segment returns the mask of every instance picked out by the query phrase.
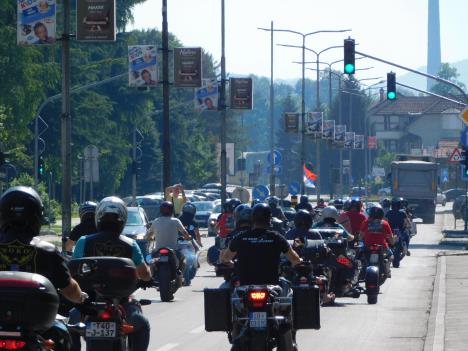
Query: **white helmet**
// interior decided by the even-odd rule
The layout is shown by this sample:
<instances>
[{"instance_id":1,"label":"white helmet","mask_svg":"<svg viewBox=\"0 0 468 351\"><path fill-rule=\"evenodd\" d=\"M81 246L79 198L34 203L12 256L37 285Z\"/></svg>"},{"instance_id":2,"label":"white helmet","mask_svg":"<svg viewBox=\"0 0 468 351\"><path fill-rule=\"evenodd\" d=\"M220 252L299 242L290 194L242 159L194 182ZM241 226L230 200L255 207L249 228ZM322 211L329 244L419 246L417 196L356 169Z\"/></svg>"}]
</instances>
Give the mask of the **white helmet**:
<instances>
[{"instance_id":1,"label":"white helmet","mask_svg":"<svg viewBox=\"0 0 468 351\"><path fill-rule=\"evenodd\" d=\"M336 220L338 219L339 215L338 210L333 206L327 206L327 207L323 209L321 213L321 217L324 219L328 218L332 218Z\"/></svg>"},{"instance_id":2,"label":"white helmet","mask_svg":"<svg viewBox=\"0 0 468 351\"><path fill-rule=\"evenodd\" d=\"M101 200L96 209L96 216L95 214L96 226L99 228L103 222L106 222L106 218L109 218L109 220L116 224L120 224L123 230L127 220L128 211L126 206L122 199L114 196L110 196L105 198ZM112 216L106 216L108 215L114 215Z\"/></svg>"}]
</instances>

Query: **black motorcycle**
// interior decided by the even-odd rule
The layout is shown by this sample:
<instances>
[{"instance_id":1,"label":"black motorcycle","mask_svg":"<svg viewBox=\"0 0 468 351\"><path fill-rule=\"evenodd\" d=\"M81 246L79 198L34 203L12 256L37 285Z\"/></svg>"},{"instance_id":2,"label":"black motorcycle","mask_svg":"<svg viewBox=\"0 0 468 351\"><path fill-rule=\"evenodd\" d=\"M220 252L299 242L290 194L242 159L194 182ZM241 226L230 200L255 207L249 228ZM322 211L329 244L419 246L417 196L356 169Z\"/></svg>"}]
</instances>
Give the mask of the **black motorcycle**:
<instances>
[{"instance_id":1,"label":"black motorcycle","mask_svg":"<svg viewBox=\"0 0 468 351\"><path fill-rule=\"evenodd\" d=\"M0 272L0 350L44 351L54 349L54 342L44 336L53 324L56 318L59 305L59 298L55 288L47 278L37 274L22 272L5 272Z\"/></svg>"},{"instance_id":2,"label":"black motorcycle","mask_svg":"<svg viewBox=\"0 0 468 351\"><path fill-rule=\"evenodd\" d=\"M402 231L397 228L393 228L393 232L396 237L396 240L393 246L393 249L394 259L392 263L393 267L398 268L399 268L400 264L400 263L406 255L408 250L407 244L405 236L409 234L404 231Z\"/></svg>"},{"instance_id":3,"label":"black motorcycle","mask_svg":"<svg viewBox=\"0 0 468 351\"><path fill-rule=\"evenodd\" d=\"M385 257L385 248L381 245L374 244L364 250L365 262L365 276L364 280L369 304L376 304L378 300L378 295L380 291L380 287L390 275L390 263L387 257Z\"/></svg>"}]
</instances>

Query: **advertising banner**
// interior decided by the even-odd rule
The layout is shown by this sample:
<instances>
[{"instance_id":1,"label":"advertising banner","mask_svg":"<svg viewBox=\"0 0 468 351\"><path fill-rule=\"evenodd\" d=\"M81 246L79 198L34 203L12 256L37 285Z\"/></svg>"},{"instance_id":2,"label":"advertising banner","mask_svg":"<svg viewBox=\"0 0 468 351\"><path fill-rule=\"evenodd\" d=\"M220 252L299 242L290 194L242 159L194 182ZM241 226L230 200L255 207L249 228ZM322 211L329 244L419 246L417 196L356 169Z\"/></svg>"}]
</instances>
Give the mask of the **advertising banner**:
<instances>
[{"instance_id":1,"label":"advertising banner","mask_svg":"<svg viewBox=\"0 0 468 351\"><path fill-rule=\"evenodd\" d=\"M202 87L202 52L201 48L174 48L174 86L179 87Z\"/></svg>"},{"instance_id":2,"label":"advertising banner","mask_svg":"<svg viewBox=\"0 0 468 351\"><path fill-rule=\"evenodd\" d=\"M251 110L253 106L253 82L251 78L230 78L230 105L231 109L244 109Z\"/></svg>"},{"instance_id":3,"label":"advertising banner","mask_svg":"<svg viewBox=\"0 0 468 351\"><path fill-rule=\"evenodd\" d=\"M156 46L150 45L137 45L128 47L129 69L129 87L156 87L158 77L157 70L157 50Z\"/></svg>"},{"instance_id":4,"label":"advertising banner","mask_svg":"<svg viewBox=\"0 0 468 351\"><path fill-rule=\"evenodd\" d=\"M216 111L218 107L218 84L216 79L203 79L201 88L195 89L195 108L198 110Z\"/></svg>"},{"instance_id":5,"label":"advertising banner","mask_svg":"<svg viewBox=\"0 0 468 351\"><path fill-rule=\"evenodd\" d=\"M368 139L368 149L377 149L377 137L375 136L369 136Z\"/></svg>"},{"instance_id":6,"label":"advertising banner","mask_svg":"<svg viewBox=\"0 0 468 351\"><path fill-rule=\"evenodd\" d=\"M78 41L116 41L116 21L115 0L76 0L76 37Z\"/></svg>"},{"instance_id":7,"label":"advertising banner","mask_svg":"<svg viewBox=\"0 0 468 351\"><path fill-rule=\"evenodd\" d=\"M292 113L288 112L284 114L285 124L285 132L288 133L297 133L299 130L299 114L297 113Z\"/></svg>"},{"instance_id":8,"label":"advertising banner","mask_svg":"<svg viewBox=\"0 0 468 351\"><path fill-rule=\"evenodd\" d=\"M55 0L18 0L17 5L17 44L22 45L43 45L56 43L56 4Z\"/></svg>"},{"instance_id":9,"label":"advertising banner","mask_svg":"<svg viewBox=\"0 0 468 351\"><path fill-rule=\"evenodd\" d=\"M310 112L306 114L306 127L305 134L309 135L313 135L316 138L320 138L322 135L322 128L323 116L322 112Z\"/></svg>"},{"instance_id":10,"label":"advertising banner","mask_svg":"<svg viewBox=\"0 0 468 351\"><path fill-rule=\"evenodd\" d=\"M335 121L333 120L325 120L323 121L322 134L322 138L328 140L334 140L335 130Z\"/></svg>"},{"instance_id":11,"label":"advertising banner","mask_svg":"<svg viewBox=\"0 0 468 351\"><path fill-rule=\"evenodd\" d=\"M354 139L354 149L364 149L364 135L361 135L355 134Z\"/></svg>"},{"instance_id":12,"label":"advertising banner","mask_svg":"<svg viewBox=\"0 0 468 351\"><path fill-rule=\"evenodd\" d=\"M346 125L336 125L335 128L335 136L334 141L337 143L343 144L345 141Z\"/></svg>"},{"instance_id":13,"label":"advertising banner","mask_svg":"<svg viewBox=\"0 0 468 351\"><path fill-rule=\"evenodd\" d=\"M354 132L345 132L344 148L347 149L352 149L354 145Z\"/></svg>"}]
</instances>

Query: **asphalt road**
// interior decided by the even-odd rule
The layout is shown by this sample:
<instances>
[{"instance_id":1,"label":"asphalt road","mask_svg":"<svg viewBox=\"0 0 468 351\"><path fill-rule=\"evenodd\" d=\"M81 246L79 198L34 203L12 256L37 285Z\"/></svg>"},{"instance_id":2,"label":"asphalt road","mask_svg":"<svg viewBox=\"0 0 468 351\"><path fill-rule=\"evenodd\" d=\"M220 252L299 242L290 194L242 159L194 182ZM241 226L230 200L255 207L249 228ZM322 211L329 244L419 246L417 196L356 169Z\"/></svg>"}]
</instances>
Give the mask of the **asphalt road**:
<instances>
[{"instance_id":1,"label":"asphalt road","mask_svg":"<svg viewBox=\"0 0 468 351\"><path fill-rule=\"evenodd\" d=\"M423 350L427 332L434 280L436 273L436 255L440 251L439 240L444 215L438 213L435 225L422 224L418 225L418 235L412 239L411 256L404 259L399 269L393 269L391 278L382 286L377 305L367 305L365 294L358 299L338 299L337 307L326 307L321 309L321 329L317 331L298 331L298 345L300 350L339 350L344 348L348 351L379 350ZM149 351L189 350L219 351L229 350L230 346L224 333L208 333L204 331L203 300L203 287L218 287L222 282L221 278L216 278L212 268L204 263L190 287L184 287L177 292L175 301L170 303L160 303L159 293L154 289L138 292L137 297L152 299L154 303L143 308L151 323L151 339Z\"/></svg>"}]
</instances>

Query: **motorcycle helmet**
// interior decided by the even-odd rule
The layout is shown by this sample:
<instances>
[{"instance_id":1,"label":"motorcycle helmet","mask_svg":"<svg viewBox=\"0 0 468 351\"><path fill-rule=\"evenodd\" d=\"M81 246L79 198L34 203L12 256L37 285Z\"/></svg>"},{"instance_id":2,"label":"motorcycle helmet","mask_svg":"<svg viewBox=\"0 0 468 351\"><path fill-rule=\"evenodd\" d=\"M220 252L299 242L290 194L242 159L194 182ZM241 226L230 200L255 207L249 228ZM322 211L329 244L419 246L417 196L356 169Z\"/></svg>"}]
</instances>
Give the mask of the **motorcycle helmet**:
<instances>
[{"instance_id":1,"label":"motorcycle helmet","mask_svg":"<svg viewBox=\"0 0 468 351\"><path fill-rule=\"evenodd\" d=\"M252 208L246 204L242 204L238 206L237 206L234 211L234 218L236 226L238 226L242 223L251 224L252 220Z\"/></svg>"},{"instance_id":2,"label":"motorcycle helmet","mask_svg":"<svg viewBox=\"0 0 468 351\"><path fill-rule=\"evenodd\" d=\"M300 199L300 203L303 204L305 204L309 202L308 196L304 195L301 195Z\"/></svg>"},{"instance_id":3,"label":"motorcycle helmet","mask_svg":"<svg viewBox=\"0 0 468 351\"><path fill-rule=\"evenodd\" d=\"M335 199L333 202L333 206L338 210L342 210L343 208L344 203L343 200L339 199Z\"/></svg>"},{"instance_id":4,"label":"motorcycle helmet","mask_svg":"<svg viewBox=\"0 0 468 351\"><path fill-rule=\"evenodd\" d=\"M38 193L32 187L16 186L5 191L0 198L0 228L5 229L9 228L22 229L24 230L24 234L28 235L30 232L30 237L33 237L39 234L41 226L43 222L43 206L42 201Z\"/></svg>"},{"instance_id":5,"label":"motorcycle helmet","mask_svg":"<svg viewBox=\"0 0 468 351\"><path fill-rule=\"evenodd\" d=\"M272 217L272 213L271 209L267 204L261 203L256 205L255 205L252 210L252 219L253 223L269 226Z\"/></svg>"},{"instance_id":6,"label":"motorcycle helmet","mask_svg":"<svg viewBox=\"0 0 468 351\"><path fill-rule=\"evenodd\" d=\"M275 196L271 196L267 198L267 202L269 206L273 209L273 208L277 208L280 200L279 199L279 198Z\"/></svg>"},{"instance_id":7,"label":"motorcycle helmet","mask_svg":"<svg viewBox=\"0 0 468 351\"><path fill-rule=\"evenodd\" d=\"M402 206L401 198L394 197L396 198L392 198L391 203L391 208L394 210L400 210Z\"/></svg>"},{"instance_id":8,"label":"motorcycle helmet","mask_svg":"<svg viewBox=\"0 0 468 351\"><path fill-rule=\"evenodd\" d=\"M339 214L337 210L334 206L327 206L322 210L321 215L323 219L331 218L332 219L337 220L339 216Z\"/></svg>"},{"instance_id":9,"label":"motorcycle helmet","mask_svg":"<svg viewBox=\"0 0 468 351\"><path fill-rule=\"evenodd\" d=\"M182 208L182 213L185 213L190 215L195 216L197 210L195 206L190 202L188 202L184 204Z\"/></svg>"},{"instance_id":10,"label":"motorcycle helmet","mask_svg":"<svg viewBox=\"0 0 468 351\"><path fill-rule=\"evenodd\" d=\"M401 207L404 209L406 209L408 206L408 200L404 198L400 198L401 203Z\"/></svg>"},{"instance_id":11,"label":"motorcycle helmet","mask_svg":"<svg viewBox=\"0 0 468 351\"><path fill-rule=\"evenodd\" d=\"M289 200L282 200L282 204L283 206L288 208L292 207L292 202Z\"/></svg>"},{"instance_id":12,"label":"motorcycle helmet","mask_svg":"<svg viewBox=\"0 0 468 351\"><path fill-rule=\"evenodd\" d=\"M256 204L258 204L262 202L260 199L256 198L254 200L253 198L251 205L252 205L252 209Z\"/></svg>"},{"instance_id":13,"label":"motorcycle helmet","mask_svg":"<svg viewBox=\"0 0 468 351\"><path fill-rule=\"evenodd\" d=\"M372 219L376 219L380 220L383 219L384 215L384 212L382 208L377 206L375 206L370 208L368 214L369 212L369 217Z\"/></svg>"},{"instance_id":14,"label":"motorcycle helmet","mask_svg":"<svg viewBox=\"0 0 468 351\"><path fill-rule=\"evenodd\" d=\"M344 201L343 206L343 210L345 211L349 211L351 208L351 201L348 199Z\"/></svg>"},{"instance_id":15,"label":"motorcycle helmet","mask_svg":"<svg viewBox=\"0 0 468 351\"><path fill-rule=\"evenodd\" d=\"M236 207L242 203L239 199L235 198L234 198L227 200L225 208L227 213L233 213Z\"/></svg>"},{"instance_id":16,"label":"motorcycle helmet","mask_svg":"<svg viewBox=\"0 0 468 351\"><path fill-rule=\"evenodd\" d=\"M83 217L92 216L94 219L97 206L97 203L90 201L86 201L79 206L79 216L82 221L85 218Z\"/></svg>"},{"instance_id":17,"label":"motorcycle helmet","mask_svg":"<svg viewBox=\"0 0 468 351\"><path fill-rule=\"evenodd\" d=\"M95 219L96 221L96 226L99 231L108 231L113 233L120 234L122 231L126 223L128 214L127 208L124 202L119 198L114 196L110 196L105 198L100 201L96 209Z\"/></svg>"},{"instance_id":18,"label":"motorcycle helmet","mask_svg":"<svg viewBox=\"0 0 468 351\"><path fill-rule=\"evenodd\" d=\"M390 208L391 205L391 201L387 198L383 198L385 199L382 199L380 203L383 208Z\"/></svg>"},{"instance_id":19,"label":"motorcycle helmet","mask_svg":"<svg viewBox=\"0 0 468 351\"><path fill-rule=\"evenodd\" d=\"M309 211L300 209L302 210L297 211L297 212L294 218L294 223L296 227L297 228L301 228L308 229L312 226L313 218L313 217Z\"/></svg>"},{"instance_id":20,"label":"motorcycle helmet","mask_svg":"<svg viewBox=\"0 0 468 351\"><path fill-rule=\"evenodd\" d=\"M361 202L360 198L356 197L357 198L353 198L350 203L350 209L354 209L353 208L357 211L360 212L362 208L362 200Z\"/></svg>"},{"instance_id":21,"label":"motorcycle helmet","mask_svg":"<svg viewBox=\"0 0 468 351\"><path fill-rule=\"evenodd\" d=\"M163 201L165 202L162 202L159 209L161 217L162 216L169 217L173 215L174 211L174 207L172 202L167 201Z\"/></svg>"}]
</instances>

